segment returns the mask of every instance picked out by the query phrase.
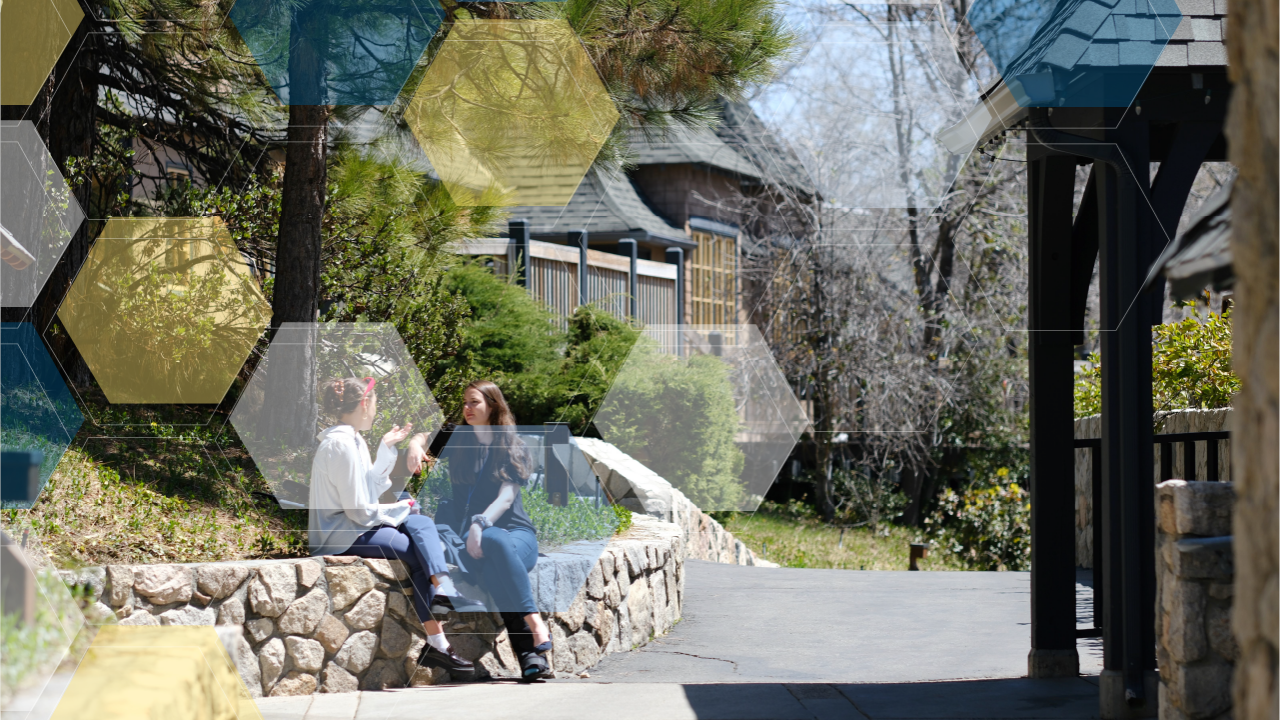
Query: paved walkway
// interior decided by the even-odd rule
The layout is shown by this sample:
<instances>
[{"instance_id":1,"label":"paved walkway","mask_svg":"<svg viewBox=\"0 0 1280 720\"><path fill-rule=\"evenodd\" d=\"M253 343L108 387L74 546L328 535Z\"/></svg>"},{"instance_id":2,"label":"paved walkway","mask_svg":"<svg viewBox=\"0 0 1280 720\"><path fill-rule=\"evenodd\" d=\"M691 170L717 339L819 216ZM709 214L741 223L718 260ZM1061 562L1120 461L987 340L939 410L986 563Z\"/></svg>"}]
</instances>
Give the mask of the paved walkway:
<instances>
[{"instance_id":1,"label":"paved walkway","mask_svg":"<svg viewBox=\"0 0 1280 720\"><path fill-rule=\"evenodd\" d=\"M1096 679L1059 680L1011 679L903 684L796 684L548 683L526 686L507 683L260 700L259 704L264 720L421 720L425 718L495 720L786 720L1085 720L1098 717Z\"/></svg>"},{"instance_id":2,"label":"paved walkway","mask_svg":"<svg viewBox=\"0 0 1280 720\"><path fill-rule=\"evenodd\" d=\"M567 679L527 686L507 682L342 695L264 699L258 703L265 720L394 720L434 717L473 717L488 720L550 720L607 717L611 720L725 720L786 719L825 720L957 719L1044 720L1097 717L1096 677L1101 665L1096 641L1081 641L1082 679L1042 681L1024 679L1029 642L1029 574L1023 573L870 572L752 568L688 561L684 618L668 635L635 652L608 656L584 679ZM1076 586L1081 624L1090 625L1090 589L1083 583Z\"/></svg>"}]
</instances>

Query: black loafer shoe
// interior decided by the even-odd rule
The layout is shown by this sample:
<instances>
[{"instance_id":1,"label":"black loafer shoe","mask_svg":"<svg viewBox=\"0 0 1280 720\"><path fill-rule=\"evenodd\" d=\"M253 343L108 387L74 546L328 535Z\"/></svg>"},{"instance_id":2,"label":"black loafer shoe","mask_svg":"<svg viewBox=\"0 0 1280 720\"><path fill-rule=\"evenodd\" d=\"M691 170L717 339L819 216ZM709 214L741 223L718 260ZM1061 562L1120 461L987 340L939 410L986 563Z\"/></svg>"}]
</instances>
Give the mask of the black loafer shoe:
<instances>
[{"instance_id":1,"label":"black loafer shoe","mask_svg":"<svg viewBox=\"0 0 1280 720\"><path fill-rule=\"evenodd\" d=\"M463 678L467 678L475 675L476 669L474 663L458 656L451 647L443 652L428 644L419 655L417 662L419 666L435 667L445 669L452 675L456 675Z\"/></svg>"},{"instance_id":2,"label":"black loafer shoe","mask_svg":"<svg viewBox=\"0 0 1280 720\"><path fill-rule=\"evenodd\" d=\"M462 613L467 612L486 612L486 607L483 602L461 595L451 596L436 594L432 601L431 611L433 614L446 615L451 611Z\"/></svg>"}]
</instances>

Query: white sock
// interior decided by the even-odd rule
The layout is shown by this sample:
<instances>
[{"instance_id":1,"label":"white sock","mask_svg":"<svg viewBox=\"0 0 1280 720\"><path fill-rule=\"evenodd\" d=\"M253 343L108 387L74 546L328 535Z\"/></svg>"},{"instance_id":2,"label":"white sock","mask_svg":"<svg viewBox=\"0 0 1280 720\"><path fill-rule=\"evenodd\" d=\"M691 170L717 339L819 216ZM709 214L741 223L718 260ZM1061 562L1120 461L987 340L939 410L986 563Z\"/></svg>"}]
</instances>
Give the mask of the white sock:
<instances>
[{"instance_id":1,"label":"white sock","mask_svg":"<svg viewBox=\"0 0 1280 720\"><path fill-rule=\"evenodd\" d=\"M450 645L444 633L440 633L438 634L428 634L427 639L428 643L433 647L442 652L448 652Z\"/></svg>"},{"instance_id":2,"label":"white sock","mask_svg":"<svg viewBox=\"0 0 1280 720\"><path fill-rule=\"evenodd\" d=\"M435 593L447 596L454 597L458 595L457 590L450 576L446 574L436 576L438 583Z\"/></svg>"}]
</instances>

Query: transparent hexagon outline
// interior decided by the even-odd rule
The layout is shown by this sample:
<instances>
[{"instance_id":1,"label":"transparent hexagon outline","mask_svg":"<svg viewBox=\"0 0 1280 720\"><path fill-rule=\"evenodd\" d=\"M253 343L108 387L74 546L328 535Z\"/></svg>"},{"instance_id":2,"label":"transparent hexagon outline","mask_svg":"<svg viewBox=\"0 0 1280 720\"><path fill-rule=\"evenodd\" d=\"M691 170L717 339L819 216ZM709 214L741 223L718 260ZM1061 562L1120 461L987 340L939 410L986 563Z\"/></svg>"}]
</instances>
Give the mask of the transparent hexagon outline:
<instances>
[{"instance_id":1,"label":"transparent hexagon outline","mask_svg":"<svg viewBox=\"0 0 1280 720\"><path fill-rule=\"evenodd\" d=\"M568 67L572 64L565 53L576 51L583 53L583 58L592 70L593 79L599 87L585 88L582 83L586 78L569 73L569 78L578 97L583 99L579 106L586 108L601 127L608 125L594 155L599 152L611 131L621 117L589 54L582 48L580 40L565 20L470 20L463 26L475 29L505 25L529 26L535 24L553 24L558 26L555 37L531 40L550 49L558 58L560 67ZM456 44L462 42L519 43L524 41L491 38L483 40L455 39L459 23L455 22L431 58L417 86L406 100L403 116L412 136L432 167L434 172L456 203L463 205L448 186L455 181L446 181L437 160L432 158L432 148L439 152L439 144L425 141L414 118L420 113L416 108L418 94L425 88L438 58L449 48L450 41ZM593 163L589 162L584 167L582 174L566 196L567 203ZM529 203L513 200L500 202L499 206L512 206ZM600 112L606 106L612 114L612 122L608 122L606 117L601 117ZM593 96L603 98L600 103L592 103L587 100ZM483 172L486 177L493 177L493 173L486 167ZM471 153L464 150L461 154L471 158ZM479 192L480 199L484 199L486 192ZM518 189L510 192L520 193Z\"/></svg>"},{"instance_id":2,"label":"transparent hexagon outline","mask_svg":"<svg viewBox=\"0 0 1280 720\"><path fill-rule=\"evenodd\" d=\"M32 682L24 683L24 688L5 708L6 712L19 712L41 706L45 696L51 693L61 694L61 687L51 686L50 681L57 670L73 653L82 653L84 648L77 648L77 641L87 629L87 619L72 596L61 574L52 562L39 537L26 521L19 525L4 528L6 535L11 531L18 534L0 552L0 561L9 573L20 572L34 584L37 622L43 621L56 629L57 633L53 638L54 651L44 663L33 670ZM25 567L11 569L9 564L16 561ZM50 662L55 657L58 662Z\"/></svg>"},{"instance_id":3,"label":"transparent hexagon outline","mask_svg":"<svg viewBox=\"0 0 1280 720\"><path fill-rule=\"evenodd\" d=\"M427 15L435 15L435 20L430 36L425 38L417 52L412 54L406 47L407 67L394 93L385 102L365 102L366 98L344 98L348 100L357 99L361 102L336 102L334 98L327 98L329 104L352 105L390 106L395 104L399 96L403 94L417 67L421 62L433 39L438 36L446 16L446 12L437 0L403 0L428 27L433 25ZM263 64L260 54L253 46L234 18L237 8L245 4L247 0L236 0L223 17L223 22L231 23L237 31L275 98L282 106L287 107L295 103L285 100ZM291 27L295 24L292 16L289 23ZM418 7L420 3L427 7ZM430 12L434 8L437 12Z\"/></svg>"},{"instance_id":4,"label":"transparent hexagon outline","mask_svg":"<svg viewBox=\"0 0 1280 720\"><path fill-rule=\"evenodd\" d=\"M167 709L173 707L172 696L187 693L202 673L209 673L217 690L209 699L214 701L216 713L229 712L238 718L262 718L257 707L216 628L209 626L142 626L108 625L99 629L78 664L69 684L62 691L52 718L79 717L90 706L97 708L104 704L120 706L126 698L131 711L143 708L158 709L156 702ZM121 663L130 656L161 660L150 667L128 673L129 665ZM145 688L129 681L142 678L149 680ZM125 697L116 696L114 704L107 693L123 693ZM146 704L147 691L158 699ZM157 672L169 675L157 683ZM97 681L96 686L79 687L90 683L90 677Z\"/></svg>"},{"instance_id":5,"label":"transparent hexagon outline","mask_svg":"<svg viewBox=\"0 0 1280 720\"><path fill-rule=\"evenodd\" d=\"M618 525L608 491L596 473L593 464L565 426L562 438L568 443L555 443L551 426L516 425L512 430L527 447L532 462L527 484L521 488L522 502L535 527L544 513L559 513L561 519L569 519L573 512L569 507L576 501L594 506L598 532L609 529L598 538L551 542L538 533L538 560L530 579L535 604L540 612L567 612L587 580L589 574L615 535ZM435 467L426 474L416 497L420 506L438 516L440 500L456 500L449 488L448 463L455 458L465 460L473 458L465 451L479 446L470 427L462 424L454 429L441 451ZM485 589L475 569L466 574L454 575L455 582L467 597L484 601L488 612L522 612L520 607L502 608ZM565 510L558 510L550 498L546 467L549 453L565 470ZM463 521L484 508L451 507L450 512L456 521ZM542 493L531 503L527 502L536 490ZM461 557L465 565L469 557Z\"/></svg>"},{"instance_id":6,"label":"transparent hexagon outline","mask_svg":"<svg viewBox=\"0 0 1280 720\"><path fill-rule=\"evenodd\" d=\"M0 255L5 260L0 265L0 305L7 307L28 307L33 304L61 257L68 243L85 219L85 215L39 135L32 120L0 121L0 152L4 161L0 168L0 184L3 188L4 215L0 220ZM28 270L32 277L24 277ZM39 178L42 169L45 177Z\"/></svg>"},{"instance_id":7,"label":"transparent hexagon outline","mask_svg":"<svg viewBox=\"0 0 1280 720\"><path fill-rule=\"evenodd\" d=\"M111 404L220 404L269 322L270 311L243 257L232 241L226 226L218 215L198 217L124 217L108 219L61 304L56 316L78 348L98 346L102 343L84 343L75 337L88 329L85 325L73 330L78 320L69 321L65 313L79 302L94 302L89 297L77 297L77 290L85 283L98 280L101 271L105 262L117 257L118 250L106 245L120 241L148 246L154 241L165 245L162 253L145 250L152 255L145 267L155 267L158 258L169 264L171 254L177 253L180 263L189 263L187 272L203 267L213 267L224 279L229 287L218 295L225 306L242 314L228 322L214 322L230 328L233 322L242 326L244 338L231 338L237 342L244 340L243 354L237 351L238 361L225 367L226 383L205 379L206 391L211 394L221 388L218 399L210 402L184 401L179 397L151 394L140 400L130 398L112 399L103 375L105 368L93 367L100 362L120 363L122 358L95 357L81 349L85 361ZM211 315L212 311L206 308L191 315L197 321ZM170 281L167 294L181 296L185 291L178 291ZM130 232L132 225L152 226L140 233ZM171 386L162 389L171 393L183 391ZM194 242L208 246L200 248L198 257ZM251 341L248 332L251 327L257 327ZM179 228L184 223L194 229ZM110 383L118 383L120 378L112 378Z\"/></svg>"},{"instance_id":8,"label":"transparent hexagon outline","mask_svg":"<svg viewBox=\"0 0 1280 720\"><path fill-rule=\"evenodd\" d=\"M10 38L5 47L19 46L23 50L28 49L21 46L29 44L32 38L54 39L54 42L39 50L47 57L22 63L12 56L0 60L4 67L24 64L28 67L18 67L15 72L26 77L27 82L17 82L23 89L21 93L16 90L3 97L3 103L9 105L29 105L38 93L39 88L48 77L84 18L83 12L77 3L66 1L57 4L52 0L41 0L42 10L51 14L41 18L31 18L37 12L27 4L15 3L9 8L11 13L16 11L44 26L39 30L25 25L11 14L6 24L11 26L17 21L22 38ZM12 87L20 78L10 77L1 81L5 87ZM66 34L56 33L59 26Z\"/></svg>"},{"instance_id":9,"label":"transparent hexagon outline","mask_svg":"<svg viewBox=\"0 0 1280 720\"><path fill-rule=\"evenodd\" d=\"M718 325L649 325L644 330L645 340L637 342L616 374L592 421L602 438L664 478L703 510L754 511L763 500L781 467L811 423L756 326L750 324ZM641 382L653 369L644 365L660 355L670 358L685 358L685 369L692 368L688 358L716 355L715 332L722 338L719 351L738 365L726 359L726 379L732 389L736 429L734 447L741 455L743 464L736 482L737 493L706 498L683 478L695 476L699 466L717 451L706 443L684 449L687 459L673 461L673 451L655 450L663 453L662 459L635 456L638 450L657 447L661 430L653 430L636 444L618 441L623 430L615 413L637 395L626 396L626 382ZM660 417L679 417L685 408L661 406L649 408L650 414ZM683 432L677 426L665 432ZM753 435L763 440L748 440Z\"/></svg>"},{"instance_id":10,"label":"transparent hexagon outline","mask_svg":"<svg viewBox=\"0 0 1280 720\"><path fill-rule=\"evenodd\" d=\"M394 325L390 323L282 323L225 421L233 428L283 509L302 509L309 506L309 494L303 497L302 489L285 483L309 481L314 442L303 445L300 431L280 427L293 420L263 416L274 402L284 402L295 394L306 392L302 384L313 377L316 384L335 376L334 370L344 369L342 376L363 377L366 372L379 381L374 390L381 389L378 419L365 438L371 454L375 454L381 435L393 425L403 424L403 418L392 417L395 407L388 407L389 394L386 378L403 371L398 380L408 385L407 391L401 386L402 395L417 394L406 401L413 404L410 411L415 413L414 434L425 432L432 439L444 420L439 405ZM386 355L377 355L371 352L345 354L340 350L333 350L326 365L315 362L310 369L286 373L284 382L275 380L273 366L291 369L300 363L312 363L304 351L322 346L334 348L346 339L368 338L367 348L377 342ZM311 438L331 420L318 410L315 419L319 424L307 437ZM382 366L363 364L388 359L392 362ZM300 433L292 440L280 437L292 432Z\"/></svg>"},{"instance_id":11,"label":"transparent hexagon outline","mask_svg":"<svg viewBox=\"0 0 1280 720\"><path fill-rule=\"evenodd\" d=\"M0 327L0 335L6 366L11 362L20 369L25 367L30 378L36 385L47 412L51 412L57 423L34 433L44 438L43 447L37 448L45 454L40 472L39 491L31 503L18 503L6 504L7 508L29 509L42 493L55 469L72 444L84 421L84 416L58 371L51 357L31 323L2 323ZM13 409L8 409L0 420L0 429L12 421ZM64 437L56 440L48 436L58 432ZM0 392L7 394L13 388L0 388ZM6 428L6 434L17 431L12 428ZM6 445L5 450L16 449L16 446ZM48 451L57 447L57 453ZM49 393L59 397L56 401Z\"/></svg>"},{"instance_id":12,"label":"transparent hexagon outline","mask_svg":"<svg viewBox=\"0 0 1280 720\"><path fill-rule=\"evenodd\" d=\"M1125 116L1139 92L1165 49L1180 25L1187 17L1173 0L1135 0L1138 4L1143 6L1151 12L1143 14L1152 17L1154 34L1158 36L1160 31L1164 31L1164 38L1142 77L1132 89L1132 94L1124 104L1108 103L1106 107L1121 107L1126 108ZM984 34L999 33L1000 28L995 28L984 33L980 25L975 25L970 18L982 3L976 2L970 6L965 21L973 29L975 38L996 69L998 75L1003 83L1013 91L1013 86L1009 79L1005 77L1011 63L1015 62L1028 48L1031 42L1044 31L1048 23L1053 17L1053 12L1057 6L1049 7L1040 7L1037 18L1038 23L1035 29L1026 40L1027 44L1020 47L1002 66L990 52L987 47L989 43L983 40ZM1113 22L1115 2L1103 5L1107 11L1105 19L1089 33L1090 39L1081 55L1087 52L1100 27ZM1096 126L1087 128L1062 125L1058 128L1064 130L1079 129L1100 129ZM1049 107L1046 105L1024 105L1015 95L1015 100L1021 107ZM1167 26L1167 18L1173 18L1175 13L1178 19L1171 28ZM1162 2L1168 5L1163 11L1154 7L1154 2ZM1143 42L1160 42L1161 37L1156 37L1152 40ZM1070 107L1093 107L1093 105L1071 105ZM1119 120L1116 125L1105 126L1104 130L1118 126ZM1055 95L1055 99L1061 101L1065 99ZM1061 26L1057 30L1060 36ZM1105 75L1106 71L1097 71ZM1072 19L1067 17L1064 22ZM1016 3L1022 5L1027 3ZM997 0L988 0L992 2Z\"/></svg>"},{"instance_id":13,"label":"transparent hexagon outline","mask_svg":"<svg viewBox=\"0 0 1280 720\"><path fill-rule=\"evenodd\" d=\"M935 207L953 185L976 145L971 145L962 152L951 153L937 138L938 133L957 123L969 123L967 112L979 103L981 90L975 77L959 63L955 37L941 16L938 3L924 3L925 7L933 9L930 22L939 28L952 55L946 63L938 53L943 38L934 36L929 42L919 42L916 38L897 41L893 44L912 47L913 66L939 79L948 76L942 68L953 66L958 72L960 88L942 80L938 80L939 92L951 97L954 118L939 120L939 127L924 135L933 147L933 159L913 171L916 176L927 171L935 171L938 179L926 185L916 178L911 187L893 190L892 198L885 192L880 200L849 199L841 205L853 209L899 209L907 207L906 196L912 192L920 193L914 199L916 208L927 212ZM862 40L828 42L820 39L814 45L877 46L891 44L870 38L869 25ZM888 166L882 174L897 189L897 170ZM826 20L821 26L822 32L850 24ZM869 109L859 117L871 117L877 113ZM937 195L924 195L929 186L936 190ZM967 93L964 98L955 94L963 91ZM827 62L836 62L827 53ZM954 171L946 169L953 161ZM810 60L807 53L802 64Z\"/></svg>"}]
</instances>

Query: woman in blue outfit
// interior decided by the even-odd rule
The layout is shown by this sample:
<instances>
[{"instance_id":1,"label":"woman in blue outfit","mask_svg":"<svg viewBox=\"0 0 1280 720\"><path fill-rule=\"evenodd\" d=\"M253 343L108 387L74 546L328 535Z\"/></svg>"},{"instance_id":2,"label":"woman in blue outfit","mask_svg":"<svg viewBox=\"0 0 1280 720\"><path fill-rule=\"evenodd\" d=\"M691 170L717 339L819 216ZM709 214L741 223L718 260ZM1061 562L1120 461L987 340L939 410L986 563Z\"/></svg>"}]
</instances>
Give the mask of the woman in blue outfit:
<instances>
[{"instance_id":1,"label":"woman in blue outfit","mask_svg":"<svg viewBox=\"0 0 1280 720\"><path fill-rule=\"evenodd\" d=\"M552 676L545 655L552 647L549 630L534 602L528 576L539 558L536 531L521 502L521 490L533 468L531 454L516 433L516 422L499 387L490 381L476 381L464 390L463 417L468 427L455 429L447 450L452 497L451 504L466 546L468 570L479 574L482 583L497 605L521 662L523 677L528 680ZM411 471L419 467L426 456L423 434L410 441L407 463Z\"/></svg>"},{"instance_id":2,"label":"woman in blue outfit","mask_svg":"<svg viewBox=\"0 0 1280 720\"><path fill-rule=\"evenodd\" d=\"M383 436L374 461L361 434L371 429L377 412L377 397L374 378L337 378L324 382L319 389L321 407L339 422L321 432L312 467L309 503L309 544L312 555L354 555L367 558L398 559L406 563L414 589L412 602L429 640L419 659L419 664L444 668L457 678L470 678L476 673L473 663L456 655L438 623L429 612L434 595L458 596L449 576L441 542L432 519L417 513L413 499L381 504L378 498L391 487L390 473L397 457L395 446L409 435L413 426L395 427Z\"/></svg>"}]
</instances>

